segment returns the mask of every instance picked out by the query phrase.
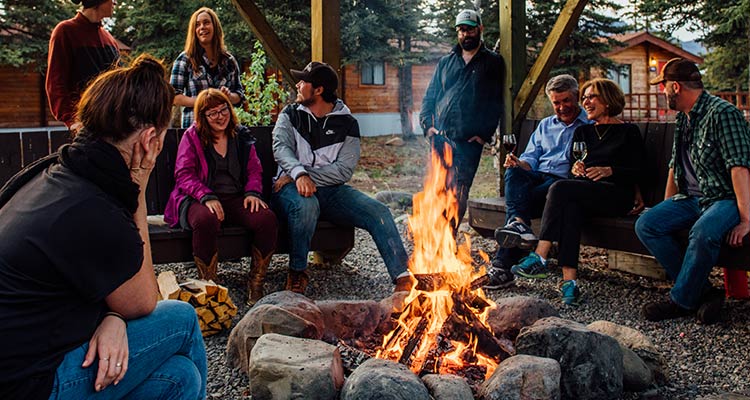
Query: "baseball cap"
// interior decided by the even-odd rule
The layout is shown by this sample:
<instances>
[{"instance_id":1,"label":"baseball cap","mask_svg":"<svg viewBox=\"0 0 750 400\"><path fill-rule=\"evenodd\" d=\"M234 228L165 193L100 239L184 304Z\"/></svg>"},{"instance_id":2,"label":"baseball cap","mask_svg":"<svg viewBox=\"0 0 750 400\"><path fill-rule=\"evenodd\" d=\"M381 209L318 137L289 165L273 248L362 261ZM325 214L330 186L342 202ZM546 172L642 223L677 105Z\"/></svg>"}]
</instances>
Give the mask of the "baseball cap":
<instances>
[{"instance_id":1,"label":"baseball cap","mask_svg":"<svg viewBox=\"0 0 750 400\"><path fill-rule=\"evenodd\" d=\"M662 83L666 81L701 81L701 75L696 65L692 62L683 58L673 58L666 63L662 69L661 73L655 78L650 81L651 86Z\"/></svg>"},{"instance_id":2,"label":"baseball cap","mask_svg":"<svg viewBox=\"0 0 750 400\"><path fill-rule=\"evenodd\" d=\"M475 27L481 25L481 19L478 13L473 10L467 9L461 11L456 17L455 26L464 25Z\"/></svg>"},{"instance_id":3,"label":"baseball cap","mask_svg":"<svg viewBox=\"0 0 750 400\"><path fill-rule=\"evenodd\" d=\"M335 92L338 86L338 79L337 74L333 68L329 64L315 61L308 64L303 70L291 70L292 76L297 80L301 80L312 83L314 87L318 87L322 86L326 91Z\"/></svg>"}]
</instances>

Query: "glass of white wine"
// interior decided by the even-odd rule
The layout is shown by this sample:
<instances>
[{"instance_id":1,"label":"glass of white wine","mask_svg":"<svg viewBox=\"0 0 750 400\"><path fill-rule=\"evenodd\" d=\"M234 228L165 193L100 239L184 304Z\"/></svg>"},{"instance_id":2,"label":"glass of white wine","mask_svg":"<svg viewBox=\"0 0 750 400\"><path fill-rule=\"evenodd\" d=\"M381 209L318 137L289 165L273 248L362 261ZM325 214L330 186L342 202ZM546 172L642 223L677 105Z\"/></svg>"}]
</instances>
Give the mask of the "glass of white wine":
<instances>
[{"instance_id":1,"label":"glass of white wine","mask_svg":"<svg viewBox=\"0 0 750 400\"><path fill-rule=\"evenodd\" d=\"M577 141L573 143L572 147L573 155L577 161L583 162L587 155L587 149L586 142L582 141Z\"/></svg>"}]
</instances>

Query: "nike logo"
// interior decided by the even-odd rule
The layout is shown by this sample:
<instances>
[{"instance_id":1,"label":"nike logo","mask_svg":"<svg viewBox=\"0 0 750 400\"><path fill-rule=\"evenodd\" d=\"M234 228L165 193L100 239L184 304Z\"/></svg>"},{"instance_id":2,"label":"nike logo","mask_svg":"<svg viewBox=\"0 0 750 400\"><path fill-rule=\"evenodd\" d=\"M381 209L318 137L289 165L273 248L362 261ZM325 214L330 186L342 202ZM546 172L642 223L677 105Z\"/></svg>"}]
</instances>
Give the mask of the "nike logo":
<instances>
[{"instance_id":1,"label":"nike logo","mask_svg":"<svg viewBox=\"0 0 750 400\"><path fill-rule=\"evenodd\" d=\"M327 135L332 135L336 133L334 131L329 129L330 130L328 130L324 133Z\"/></svg>"}]
</instances>

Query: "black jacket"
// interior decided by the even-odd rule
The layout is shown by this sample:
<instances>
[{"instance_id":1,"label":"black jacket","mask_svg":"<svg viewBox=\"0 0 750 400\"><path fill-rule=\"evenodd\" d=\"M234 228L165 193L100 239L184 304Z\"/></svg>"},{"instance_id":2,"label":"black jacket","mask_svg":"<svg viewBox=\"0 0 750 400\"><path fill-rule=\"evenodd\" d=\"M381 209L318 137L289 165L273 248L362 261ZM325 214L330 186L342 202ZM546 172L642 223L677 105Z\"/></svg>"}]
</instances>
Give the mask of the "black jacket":
<instances>
[{"instance_id":1,"label":"black jacket","mask_svg":"<svg viewBox=\"0 0 750 400\"><path fill-rule=\"evenodd\" d=\"M501 57L489 50L482 44L480 49L468 64L464 63L461 47L457 44L449 54L441 58L425 94L420 115L420 124L425 133L431 126L443 132L450 138L456 140L466 140L477 135L487 142L491 140L503 111L502 94L502 81L504 73L504 65Z\"/></svg>"}]
</instances>

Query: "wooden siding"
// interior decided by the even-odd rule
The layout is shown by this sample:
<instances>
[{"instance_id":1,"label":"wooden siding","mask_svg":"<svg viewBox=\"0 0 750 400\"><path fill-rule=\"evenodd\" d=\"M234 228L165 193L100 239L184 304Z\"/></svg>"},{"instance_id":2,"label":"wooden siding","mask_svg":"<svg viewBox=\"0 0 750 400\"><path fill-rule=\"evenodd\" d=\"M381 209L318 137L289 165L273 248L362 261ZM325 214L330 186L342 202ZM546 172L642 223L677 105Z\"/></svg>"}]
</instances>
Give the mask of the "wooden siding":
<instances>
[{"instance_id":1,"label":"wooden siding","mask_svg":"<svg viewBox=\"0 0 750 400\"><path fill-rule=\"evenodd\" d=\"M353 113L398 113L398 82L397 67L386 63L385 68L385 85L361 85L360 73L357 65L348 65L343 68L344 82L344 101ZM414 105L412 110L417 111L421 109L421 103L437 62L430 64L414 65L412 71L412 85Z\"/></svg>"},{"instance_id":2,"label":"wooden siding","mask_svg":"<svg viewBox=\"0 0 750 400\"><path fill-rule=\"evenodd\" d=\"M52 116L49 110L44 89L44 77L31 66L22 68L7 66L0 66L0 86L3 90L3 95L0 99L0 127L33 127L59 124Z\"/></svg>"}]
</instances>

